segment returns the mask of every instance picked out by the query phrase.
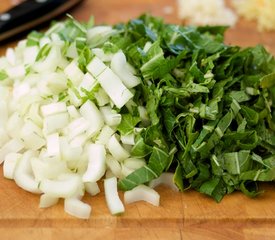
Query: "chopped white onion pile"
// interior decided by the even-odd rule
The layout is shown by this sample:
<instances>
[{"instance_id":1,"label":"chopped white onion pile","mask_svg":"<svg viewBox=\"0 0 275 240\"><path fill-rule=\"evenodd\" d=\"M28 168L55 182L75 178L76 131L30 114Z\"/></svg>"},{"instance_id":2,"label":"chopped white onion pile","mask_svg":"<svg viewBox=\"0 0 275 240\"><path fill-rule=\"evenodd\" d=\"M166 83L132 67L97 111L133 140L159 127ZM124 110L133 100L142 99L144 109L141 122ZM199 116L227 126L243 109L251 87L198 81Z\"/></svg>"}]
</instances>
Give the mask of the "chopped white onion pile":
<instances>
[{"instance_id":1,"label":"chopped white onion pile","mask_svg":"<svg viewBox=\"0 0 275 240\"><path fill-rule=\"evenodd\" d=\"M135 142L135 133L121 136L116 130L121 121L121 114L116 110L126 106L133 96L133 88L141 82L135 75L135 71L126 60L124 53L120 50L115 53L105 53L101 48L97 48L98 44L107 40L116 30L106 26L94 27L87 31L87 39L94 55L86 66L87 72L82 71L78 62L80 55L74 41L68 47L55 31L64 27L62 23L57 23L38 40L36 44L29 46L27 40L21 41L15 49L9 48L5 56L0 58L0 71L2 78L0 82L0 164L4 162L4 176L15 181L17 185L27 191L41 195L39 207L46 208L56 204L60 198L65 199L64 206L66 212L79 218L88 219L91 213L91 207L80 200L86 192L93 196L100 192L97 182L105 176L104 185L106 200L109 209L112 214L118 214L124 212L124 207L118 196L117 185L117 178L123 178L146 164L144 159L132 158L129 153ZM159 196L155 191L145 186L141 186L125 194L126 202L145 200L155 205L159 205ZM141 120L148 121L145 107L139 106Z\"/></svg>"}]
</instances>

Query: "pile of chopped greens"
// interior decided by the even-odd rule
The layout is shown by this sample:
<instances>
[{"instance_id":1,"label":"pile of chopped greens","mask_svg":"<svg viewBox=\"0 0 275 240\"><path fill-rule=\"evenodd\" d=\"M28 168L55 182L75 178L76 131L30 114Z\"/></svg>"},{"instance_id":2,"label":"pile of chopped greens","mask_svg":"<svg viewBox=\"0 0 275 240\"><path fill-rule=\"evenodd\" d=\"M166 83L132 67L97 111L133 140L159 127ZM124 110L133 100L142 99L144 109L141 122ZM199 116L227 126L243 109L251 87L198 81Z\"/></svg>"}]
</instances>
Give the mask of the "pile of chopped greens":
<instances>
[{"instance_id":1,"label":"pile of chopped greens","mask_svg":"<svg viewBox=\"0 0 275 240\"><path fill-rule=\"evenodd\" d=\"M114 27L121 33L110 38L105 51L112 51L116 48L122 49L128 60L138 71L138 75L142 80L142 84L137 87L134 99L135 103L146 107L150 122L136 138L136 143L130 154L139 157L145 157L148 164L119 181L118 187L123 190L128 190L140 184L148 182L157 177L164 171L174 171L174 181L178 188L182 191L192 188L213 198L218 202L227 194L231 193L235 190L239 190L248 196L255 197L259 192L256 182L273 181L275 177L275 116L274 111L275 91L275 59L261 46L243 49L237 46L229 46L224 43L224 35L225 27L189 27L163 23L161 19L143 15L142 17ZM123 117L119 131L130 131L130 127L138 124L138 114L133 110L130 116L127 110Z\"/></svg>"},{"instance_id":2,"label":"pile of chopped greens","mask_svg":"<svg viewBox=\"0 0 275 240\"><path fill-rule=\"evenodd\" d=\"M166 172L172 172L174 183L180 191L192 189L212 197L218 202L227 194L237 190L252 198L262 192L258 188L258 182L274 181L275 177L275 59L261 45L244 49L237 46L231 46L224 43L224 33L227 27L219 26L190 27L164 23L162 19L147 15L143 15L124 24L95 27L93 21L81 24L70 17L67 21L55 23L46 33L31 32L26 41L20 43L15 51L9 50L7 57L1 59L0 76L6 95L10 94L5 86L15 86L13 103L12 107L22 102L14 117L20 123L27 125L26 121L31 121L25 142L21 142L16 131L11 128L7 130L14 134L15 139L6 138L15 150L6 162L12 179L17 159L20 154L13 154L25 149L30 135L40 139L40 146L34 140L29 144L32 151L23 159L27 162L31 156L37 157L23 169L28 181L21 186L32 184L32 189L39 193L46 192L46 206L50 205L61 197L67 198L69 210L77 204L83 207L74 197L85 193L77 191L77 186L91 192L98 192L98 185L93 185L109 171L116 177L106 187L119 199L114 189L117 185L120 190L127 191L141 185L146 185ZM58 187L54 196L50 194L55 180L44 179L45 172L41 170L47 161L58 162L61 174L65 173L66 179L55 176L58 181L67 179L68 172L76 187L68 190L68 194L59 195ZM66 166L62 158L62 147L55 147L62 142L68 160ZM2 159L11 147L5 144L0 151ZM31 167L39 169L37 178L29 175ZM87 218L91 211L85 204L82 217ZM100 163L94 163L93 154L100 158ZM48 175L52 177L52 166L49 162ZM119 203L119 209L111 212L123 212L123 206ZM57 128L52 117L60 122ZM71 151L78 156L71 160ZM82 154L82 149L86 150L89 145L88 153ZM41 84L34 83L36 79L41 79ZM69 149L72 141L75 149ZM20 59L20 66L14 67ZM21 93L17 99L16 90ZM113 58L120 59L118 64ZM34 94L36 100L29 94ZM23 95L25 100L19 100ZM40 154L35 153L39 148ZM9 101L7 96L6 106Z\"/></svg>"}]
</instances>

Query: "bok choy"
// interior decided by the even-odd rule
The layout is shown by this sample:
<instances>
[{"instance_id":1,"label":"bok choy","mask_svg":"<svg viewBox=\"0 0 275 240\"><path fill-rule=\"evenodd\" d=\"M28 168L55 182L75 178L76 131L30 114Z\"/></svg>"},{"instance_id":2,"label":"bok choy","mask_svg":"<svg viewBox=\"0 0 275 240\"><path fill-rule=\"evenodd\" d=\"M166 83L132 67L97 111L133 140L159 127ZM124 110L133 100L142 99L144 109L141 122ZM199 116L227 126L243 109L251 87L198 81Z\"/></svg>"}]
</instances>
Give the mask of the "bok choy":
<instances>
[{"instance_id":1,"label":"bok choy","mask_svg":"<svg viewBox=\"0 0 275 240\"><path fill-rule=\"evenodd\" d=\"M5 56L0 58L0 162L4 164L4 176L15 181L21 188L34 193L41 194L40 207L48 207L57 203L60 198L65 198L65 211L73 216L88 219L93 209L81 200L86 192L93 196L101 192L98 183L103 178L107 205L112 214L122 214L125 209L118 193L117 187L125 192L124 202L128 203L140 200L145 200L155 205L159 205L159 195L149 187L165 184L181 191L191 188L212 197L219 202L225 195L238 190L251 197L259 195L258 182L275 180L275 118L274 111L275 91L275 59L261 46L243 49L223 43L225 27L195 27L167 24L161 19L145 14L126 23L112 26L94 26L92 22L80 23L70 17L66 22L57 22L44 33L33 32L13 49L9 48Z\"/></svg>"}]
</instances>

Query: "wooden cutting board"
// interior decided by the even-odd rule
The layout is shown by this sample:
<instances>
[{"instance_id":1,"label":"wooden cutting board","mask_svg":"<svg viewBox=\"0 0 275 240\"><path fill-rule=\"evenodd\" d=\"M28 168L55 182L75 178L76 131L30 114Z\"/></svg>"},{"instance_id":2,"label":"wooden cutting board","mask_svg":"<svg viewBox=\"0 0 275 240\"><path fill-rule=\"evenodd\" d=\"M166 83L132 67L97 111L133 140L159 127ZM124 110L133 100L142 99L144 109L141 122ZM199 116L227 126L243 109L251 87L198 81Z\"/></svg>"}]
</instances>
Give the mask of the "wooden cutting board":
<instances>
[{"instance_id":1,"label":"wooden cutting board","mask_svg":"<svg viewBox=\"0 0 275 240\"><path fill-rule=\"evenodd\" d=\"M230 239L245 239L249 240L266 239L275 239L275 184L265 184L260 187L266 190L264 194L255 199L250 199L238 192L225 197L221 203L217 204L213 200L194 191L188 191L184 193L178 193L164 187L156 188L161 197L161 207L155 207L143 202L127 205L125 215L117 217L110 215L106 206L103 192L95 197L85 196L84 200L92 206L92 214L90 220L79 220L64 213L62 200L57 205L48 209L38 209L39 196L28 193L17 187L14 182L4 179L1 165L0 170L0 239L48 239L107 239L179 239L204 240L217 239L221 240ZM177 18L176 1L170 0L106 0L102 1L90 0L85 0L82 4L69 13L81 21L87 21L90 15L94 15L97 23L106 23L110 24L125 21L145 12L164 17L168 22L181 23ZM252 46L260 43L265 45L275 55L275 33L258 33L254 23L240 20L236 27L226 32L226 42L243 46ZM7 9L13 1L7 0L1 0L0 11ZM16 45L16 40L7 44L0 45L1 56L8 47Z\"/></svg>"}]
</instances>

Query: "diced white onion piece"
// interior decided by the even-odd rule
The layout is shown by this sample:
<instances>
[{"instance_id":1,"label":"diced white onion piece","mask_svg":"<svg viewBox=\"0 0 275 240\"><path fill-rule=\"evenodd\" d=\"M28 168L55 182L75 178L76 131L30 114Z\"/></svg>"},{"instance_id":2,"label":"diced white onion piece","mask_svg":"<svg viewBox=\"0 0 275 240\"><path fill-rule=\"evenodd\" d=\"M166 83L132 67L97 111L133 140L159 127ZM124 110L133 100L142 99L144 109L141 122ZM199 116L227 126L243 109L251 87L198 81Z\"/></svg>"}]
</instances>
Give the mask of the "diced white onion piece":
<instances>
[{"instance_id":1,"label":"diced white onion piece","mask_svg":"<svg viewBox=\"0 0 275 240\"><path fill-rule=\"evenodd\" d=\"M123 165L127 167L128 168L133 169L135 170L140 168L144 166L145 164L146 166L146 163L144 159L142 158L128 158L124 160Z\"/></svg>"},{"instance_id":2,"label":"diced white onion piece","mask_svg":"<svg viewBox=\"0 0 275 240\"><path fill-rule=\"evenodd\" d=\"M118 178L121 178L122 176L122 172L120 171L122 171L120 163L110 155L108 154L106 157L106 163L108 167L114 175L115 176Z\"/></svg>"},{"instance_id":3,"label":"diced white onion piece","mask_svg":"<svg viewBox=\"0 0 275 240\"><path fill-rule=\"evenodd\" d=\"M109 140L107 144L107 147L112 156L119 161L122 161L126 159L130 156L129 152L126 151L121 145L117 139L115 133Z\"/></svg>"},{"instance_id":4,"label":"diced white onion piece","mask_svg":"<svg viewBox=\"0 0 275 240\"><path fill-rule=\"evenodd\" d=\"M95 182L85 182L84 184L86 192L90 194L92 196L94 196L98 194L99 192L100 194L100 189L97 183Z\"/></svg>"},{"instance_id":5,"label":"diced white onion piece","mask_svg":"<svg viewBox=\"0 0 275 240\"><path fill-rule=\"evenodd\" d=\"M85 91L91 92L90 91L96 86L97 82L90 73L86 73L83 78L81 83L79 84L78 89L81 97L87 96L86 95Z\"/></svg>"},{"instance_id":6,"label":"diced white onion piece","mask_svg":"<svg viewBox=\"0 0 275 240\"><path fill-rule=\"evenodd\" d=\"M106 144L107 144L112 135L115 133L115 130L108 126L109 125L104 125L96 139L96 143L105 145Z\"/></svg>"},{"instance_id":7,"label":"diced white onion piece","mask_svg":"<svg viewBox=\"0 0 275 240\"><path fill-rule=\"evenodd\" d=\"M105 159L106 161L106 151L104 145L98 144L89 144L87 148L88 154L88 159L89 159L87 171L85 173L82 178L83 182L95 182L99 180L104 174L106 170Z\"/></svg>"},{"instance_id":8,"label":"diced white onion piece","mask_svg":"<svg viewBox=\"0 0 275 240\"><path fill-rule=\"evenodd\" d=\"M81 182L80 177L76 174L70 174L71 176L65 179L59 180L55 180L45 179L41 181L39 187L41 191L49 195L50 196L58 198L67 198L74 197L78 192L81 187Z\"/></svg>"},{"instance_id":9,"label":"diced white onion piece","mask_svg":"<svg viewBox=\"0 0 275 240\"><path fill-rule=\"evenodd\" d=\"M131 145L135 145L135 136L132 132L132 134L125 135L121 135L121 142L124 144Z\"/></svg>"},{"instance_id":10,"label":"diced white onion piece","mask_svg":"<svg viewBox=\"0 0 275 240\"><path fill-rule=\"evenodd\" d=\"M66 103L64 102L56 102L58 103L53 103L41 106L41 112L43 117L45 117L56 114L61 113L67 112L67 110Z\"/></svg>"},{"instance_id":11,"label":"diced white onion piece","mask_svg":"<svg viewBox=\"0 0 275 240\"><path fill-rule=\"evenodd\" d=\"M90 127L88 131L89 136L91 137L98 133L103 126L104 125L104 121L102 116L100 112L94 103L89 100L87 100L80 108L80 113L84 118L90 122Z\"/></svg>"},{"instance_id":12,"label":"diced white onion piece","mask_svg":"<svg viewBox=\"0 0 275 240\"><path fill-rule=\"evenodd\" d=\"M110 126L116 126L120 124L121 120L121 114L118 113L109 106L104 106L100 108L100 110L103 116L103 118L106 124Z\"/></svg>"},{"instance_id":13,"label":"diced white onion piece","mask_svg":"<svg viewBox=\"0 0 275 240\"><path fill-rule=\"evenodd\" d=\"M54 156L60 156L60 150L59 139L59 135L58 133L54 133L52 134L47 136L46 140L47 142L47 155L51 157Z\"/></svg>"},{"instance_id":14,"label":"diced white onion piece","mask_svg":"<svg viewBox=\"0 0 275 240\"><path fill-rule=\"evenodd\" d=\"M91 206L83 202L78 199L72 198L67 198L69 199L65 199L64 204L64 208L65 212L75 217L82 219L89 219L91 212Z\"/></svg>"},{"instance_id":15,"label":"diced white onion piece","mask_svg":"<svg viewBox=\"0 0 275 240\"><path fill-rule=\"evenodd\" d=\"M44 118L43 125L43 130L46 136L47 135L56 132L62 129L68 125L69 121L69 117L68 113L58 113L60 114L55 114Z\"/></svg>"},{"instance_id":16,"label":"diced white onion piece","mask_svg":"<svg viewBox=\"0 0 275 240\"><path fill-rule=\"evenodd\" d=\"M122 202L119 197L117 187L117 178L115 177L111 177L113 178L104 179L104 185L105 199L110 212L111 212L112 215L115 215L123 213L125 210L124 206Z\"/></svg>"},{"instance_id":17,"label":"diced white onion piece","mask_svg":"<svg viewBox=\"0 0 275 240\"><path fill-rule=\"evenodd\" d=\"M131 88L132 88L140 84L140 79L132 74L128 67L127 69L127 64L126 57L122 51L121 50L114 54L114 55L111 62L111 68L114 73L117 74L125 85L126 87Z\"/></svg>"},{"instance_id":18,"label":"diced white onion piece","mask_svg":"<svg viewBox=\"0 0 275 240\"><path fill-rule=\"evenodd\" d=\"M127 204L139 201L145 201L155 206L159 206L160 198L159 194L156 191L149 187L144 185L139 185L131 190L124 193L124 202Z\"/></svg>"},{"instance_id":19,"label":"diced white onion piece","mask_svg":"<svg viewBox=\"0 0 275 240\"><path fill-rule=\"evenodd\" d=\"M95 56L88 65L87 68L90 73L96 78L102 87L117 107L120 108L124 106L133 96L133 95L126 87L122 82L118 76L108 67L99 59Z\"/></svg>"},{"instance_id":20,"label":"diced white onion piece","mask_svg":"<svg viewBox=\"0 0 275 240\"><path fill-rule=\"evenodd\" d=\"M149 186L152 188L154 188L162 184L167 186L174 190L175 191L179 191L178 187L175 184L173 178L174 178L174 174L172 173L164 172L166 173L163 173L157 178L151 181L150 180Z\"/></svg>"},{"instance_id":21,"label":"diced white onion piece","mask_svg":"<svg viewBox=\"0 0 275 240\"><path fill-rule=\"evenodd\" d=\"M67 110L71 119L75 119L80 117L80 115L78 111L74 105L71 105L67 107Z\"/></svg>"},{"instance_id":22,"label":"diced white onion piece","mask_svg":"<svg viewBox=\"0 0 275 240\"><path fill-rule=\"evenodd\" d=\"M6 155L11 152L16 153L21 151L24 147L24 143L19 139L14 138L10 140L0 149L0 165L3 162Z\"/></svg>"},{"instance_id":23,"label":"diced white onion piece","mask_svg":"<svg viewBox=\"0 0 275 240\"><path fill-rule=\"evenodd\" d=\"M84 74L80 69L78 66L76 61L72 61L64 70L65 75L66 73L67 78L71 80L74 85L74 86L78 86L82 80L84 76Z\"/></svg>"},{"instance_id":24,"label":"diced white onion piece","mask_svg":"<svg viewBox=\"0 0 275 240\"><path fill-rule=\"evenodd\" d=\"M14 179L14 173L16 165L19 160L22 156L22 154L16 153L10 153L8 154L7 154L4 160L3 173L4 177L10 179Z\"/></svg>"},{"instance_id":25,"label":"diced white onion piece","mask_svg":"<svg viewBox=\"0 0 275 240\"><path fill-rule=\"evenodd\" d=\"M47 208L53 206L57 204L59 200L59 198L53 197L47 194L42 194L40 197L39 208Z\"/></svg>"},{"instance_id":26,"label":"diced white onion piece","mask_svg":"<svg viewBox=\"0 0 275 240\"><path fill-rule=\"evenodd\" d=\"M23 189L30 192L35 193L41 193L41 190L37 187L39 186L39 182L35 181L32 171L30 159L35 156L35 153L36 152L28 150L30 151L26 151L23 155L18 161L14 172L14 179L17 185Z\"/></svg>"}]
</instances>

